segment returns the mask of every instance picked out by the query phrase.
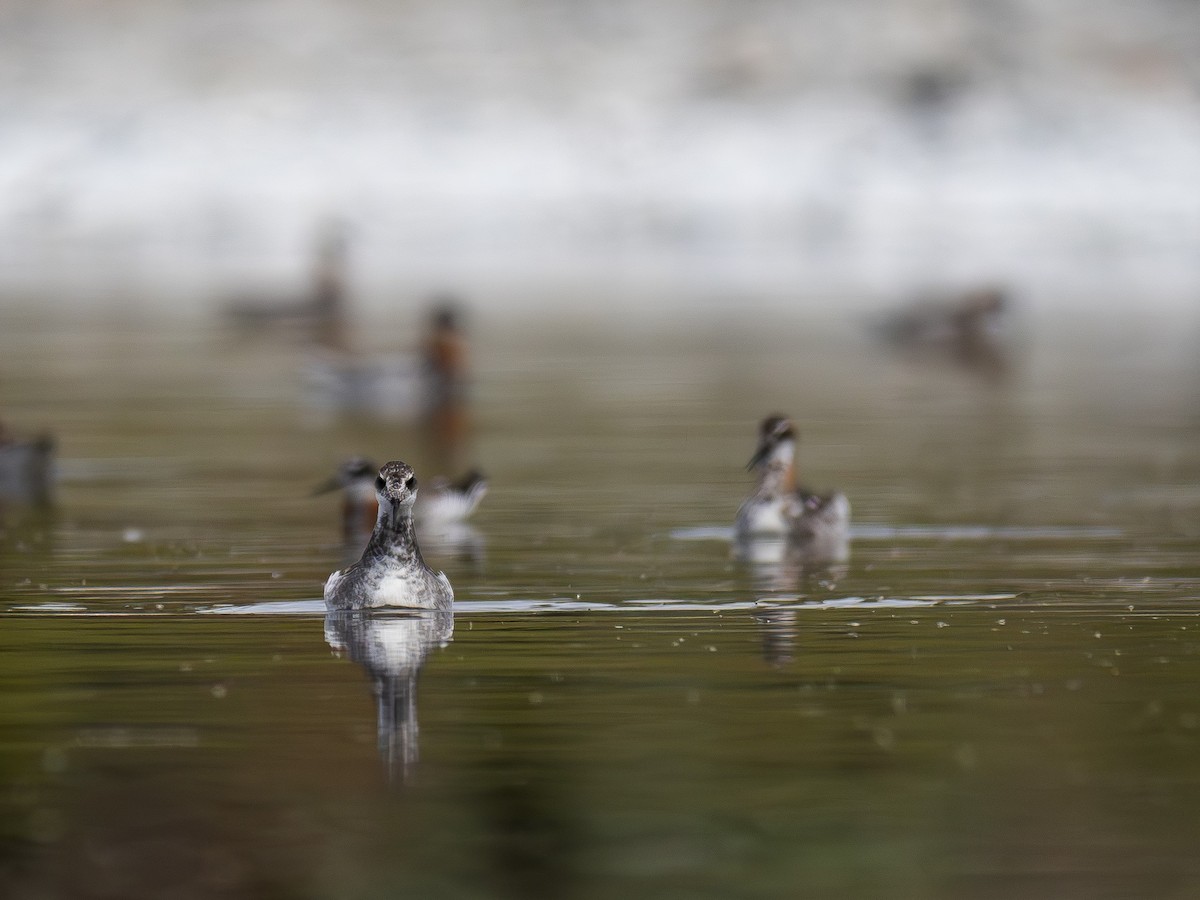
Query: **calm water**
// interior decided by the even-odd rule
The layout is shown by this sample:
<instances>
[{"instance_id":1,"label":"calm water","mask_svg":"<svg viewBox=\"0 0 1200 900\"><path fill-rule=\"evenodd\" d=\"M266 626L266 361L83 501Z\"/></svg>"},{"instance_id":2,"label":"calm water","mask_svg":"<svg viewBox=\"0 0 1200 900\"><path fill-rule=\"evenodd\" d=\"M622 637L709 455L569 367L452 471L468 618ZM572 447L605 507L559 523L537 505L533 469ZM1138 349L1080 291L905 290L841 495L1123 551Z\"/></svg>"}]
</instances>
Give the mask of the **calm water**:
<instances>
[{"instance_id":1,"label":"calm water","mask_svg":"<svg viewBox=\"0 0 1200 900\"><path fill-rule=\"evenodd\" d=\"M0 579L0 894L33 897L1189 897L1200 893L1200 442L1200 369L1190 349L1196 329L1124 323L1092 336L1041 322L1014 355L1007 379L879 354L847 328L709 329L630 336L475 334L475 408L454 465L481 464L494 484L470 531L425 544L428 558L448 572L460 601L453 622L394 616L365 621L325 620L320 583L341 561L335 497L308 494L349 453L405 458L425 475L441 471L443 451L418 427L329 417L305 402L297 377L304 357L285 343L238 341L216 330L9 322L0 333L0 411L14 428L53 427L60 439L62 480L53 509L3 508ZM725 532L744 493L756 419L778 409L797 417L807 481L843 488L853 502L857 533L846 570L811 574L734 562Z\"/></svg>"}]
</instances>

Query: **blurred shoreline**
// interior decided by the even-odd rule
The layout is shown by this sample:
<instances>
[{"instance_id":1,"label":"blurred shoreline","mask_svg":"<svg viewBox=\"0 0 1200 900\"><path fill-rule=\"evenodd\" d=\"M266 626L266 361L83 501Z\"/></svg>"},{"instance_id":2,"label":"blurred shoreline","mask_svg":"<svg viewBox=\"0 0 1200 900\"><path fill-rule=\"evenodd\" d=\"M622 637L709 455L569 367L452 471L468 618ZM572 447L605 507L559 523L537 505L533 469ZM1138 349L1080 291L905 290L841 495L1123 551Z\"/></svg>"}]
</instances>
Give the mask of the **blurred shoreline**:
<instances>
[{"instance_id":1,"label":"blurred shoreline","mask_svg":"<svg viewBox=\"0 0 1200 900\"><path fill-rule=\"evenodd\" d=\"M447 287L491 298L504 309L546 312L602 283L605 295L678 298L681 313L739 294L770 311L794 301L816 309L829 297L891 300L915 290L1000 281L1040 304L1107 306L1149 302L1189 309L1200 286L1200 84L1194 62L1200 11L1163 0L1098 8L1081 0L1061 3L888 0L873 5L705 2L566 7L543 0L456 0L442 5L288 1L170 8L138 1L105 8L69 0L55 4L12 2L0 14L0 191L0 290L7 304L216 310L231 293L296 289L308 283L314 234L331 219L346 228L350 289L362 310L387 310L398 291L430 292Z\"/></svg>"}]
</instances>

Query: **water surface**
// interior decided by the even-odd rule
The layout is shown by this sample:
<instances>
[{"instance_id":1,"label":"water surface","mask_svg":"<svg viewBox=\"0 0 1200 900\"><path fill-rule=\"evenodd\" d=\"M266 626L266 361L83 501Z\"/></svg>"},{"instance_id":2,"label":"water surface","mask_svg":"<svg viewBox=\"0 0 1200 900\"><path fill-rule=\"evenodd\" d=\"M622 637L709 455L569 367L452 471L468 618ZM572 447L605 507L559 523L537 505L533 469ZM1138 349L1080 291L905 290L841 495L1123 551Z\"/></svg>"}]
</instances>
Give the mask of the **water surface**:
<instances>
[{"instance_id":1,"label":"water surface","mask_svg":"<svg viewBox=\"0 0 1200 900\"><path fill-rule=\"evenodd\" d=\"M453 464L480 463L494 484L470 531L426 544L427 557L451 576L459 601L452 623L405 616L328 620L319 599L322 579L342 562L335 498L307 496L345 454L401 457L429 475L441 471L435 443L418 425L336 418L306 405L298 379L304 356L288 344L244 342L210 329L16 322L0 334L0 401L12 425L53 427L61 444L61 483L52 509L5 505L0 543L0 828L0 882L6 894L44 897L709 896L1065 897L1192 896L1200 887L1194 848L1200 829L1200 568L1199 372L1179 335L1147 326L1091 336L1052 330L1020 348L1004 378L882 355L847 330L717 328L645 335L478 333L471 432ZM849 565L818 572L736 562L726 532L743 494L757 418L779 409L798 419L806 480L850 495L856 523Z\"/></svg>"}]
</instances>

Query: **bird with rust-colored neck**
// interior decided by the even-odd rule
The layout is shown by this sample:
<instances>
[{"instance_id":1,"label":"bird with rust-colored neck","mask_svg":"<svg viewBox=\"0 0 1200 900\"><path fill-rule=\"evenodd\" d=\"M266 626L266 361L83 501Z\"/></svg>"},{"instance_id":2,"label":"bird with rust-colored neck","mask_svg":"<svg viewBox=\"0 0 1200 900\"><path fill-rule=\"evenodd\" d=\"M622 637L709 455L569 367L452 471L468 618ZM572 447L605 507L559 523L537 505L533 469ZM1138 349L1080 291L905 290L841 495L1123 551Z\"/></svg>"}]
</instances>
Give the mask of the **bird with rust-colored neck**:
<instances>
[{"instance_id":1,"label":"bird with rust-colored neck","mask_svg":"<svg viewBox=\"0 0 1200 900\"><path fill-rule=\"evenodd\" d=\"M417 480L411 467L401 461L391 461L382 466L375 481L375 489L378 511L374 529L360 560L348 568L332 573L325 584L324 599L330 609L364 609L382 607L429 609L451 609L454 591L444 573L434 571L425 564L416 540L413 518L413 508L417 495Z\"/></svg>"},{"instance_id":2,"label":"bird with rust-colored neck","mask_svg":"<svg viewBox=\"0 0 1200 900\"><path fill-rule=\"evenodd\" d=\"M342 538L347 547L356 550L364 544L374 529L379 507L376 497L375 484L379 470L369 459L359 456L345 460L335 475L314 489L312 495L317 496L338 490L342 492L341 526Z\"/></svg>"},{"instance_id":3,"label":"bird with rust-colored neck","mask_svg":"<svg viewBox=\"0 0 1200 900\"><path fill-rule=\"evenodd\" d=\"M760 426L758 448L746 467L757 474L758 480L754 493L741 505L736 517L736 534L739 540L748 540L760 536L785 536L794 541L814 541L840 543L848 540L850 506L845 494L836 491L823 495L796 486L795 465L796 431L791 421L781 415L772 415L763 420Z\"/></svg>"}]
</instances>

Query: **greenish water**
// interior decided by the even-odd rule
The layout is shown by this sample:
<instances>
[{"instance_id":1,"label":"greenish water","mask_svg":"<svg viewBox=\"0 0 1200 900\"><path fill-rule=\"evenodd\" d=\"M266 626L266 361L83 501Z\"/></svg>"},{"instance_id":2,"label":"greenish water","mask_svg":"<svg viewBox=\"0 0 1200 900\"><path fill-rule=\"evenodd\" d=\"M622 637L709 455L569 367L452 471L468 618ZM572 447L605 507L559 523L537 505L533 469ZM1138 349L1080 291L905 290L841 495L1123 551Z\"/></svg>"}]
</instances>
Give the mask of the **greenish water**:
<instances>
[{"instance_id":1,"label":"greenish water","mask_svg":"<svg viewBox=\"0 0 1200 900\"><path fill-rule=\"evenodd\" d=\"M346 454L404 458L426 475L442 469L421 427L322 416L303 401L298 350L200 329L13 322L0 333L0 411L13 428L51 427L59 436L62 480L51 510L4 506L0 568L0 894L33 897L1191 897L1200 891L1200 564L1200 373L1183 330L1150 324L1085 334L1048 324L1014 354L1006 380L881 354L846 328L720 328L638 335L475 333L472 426L455 465L477 462L492 476L492 491L461 540L427 544L425 554L451 577L459 601L452 631L415 617L328 623L318 597L324 577L341 563L336 498L308 495ZM799 421L805 480L849 494L857 528L846 570L811 574L735 562L725 532L745 491L756 420L779 409Z\"/></svg>"}]
</instances>

